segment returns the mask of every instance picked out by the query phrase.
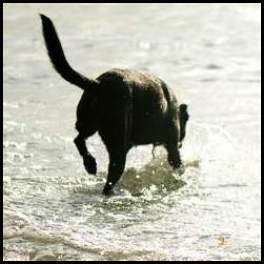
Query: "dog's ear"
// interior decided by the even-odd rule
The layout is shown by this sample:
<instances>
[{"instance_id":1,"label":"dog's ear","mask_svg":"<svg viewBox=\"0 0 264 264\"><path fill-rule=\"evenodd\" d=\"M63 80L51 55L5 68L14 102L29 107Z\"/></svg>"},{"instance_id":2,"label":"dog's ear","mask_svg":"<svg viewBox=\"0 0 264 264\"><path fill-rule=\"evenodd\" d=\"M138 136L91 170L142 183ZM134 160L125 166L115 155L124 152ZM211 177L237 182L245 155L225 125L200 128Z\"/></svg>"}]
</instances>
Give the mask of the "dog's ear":
<instances>
[{"instance_id":1,"label":"dog's ear","mask_svg":"<svg viewBox=\"0 0 264 264\"><path fill-rule=\"evenodd\" d=\"M188 108L187 104L182 104L179 106L181 110L187 110L187 106Z\"/></svg>"},{"instance_id":2,"label":"dog's ear","mask_svg":"<svg viewBox=\"0 0 264 264\"><path fill-rule=\"evenodd\" d=\"M180 116L180 120L181 122L185 122L189 119L189 115L187 109L188 108L187 104L181 104L179 107Z\"/></svg>"},{"instance_id":3,"label":"dog's ear","mask_svg":"<svg viewBox=\"0 0 264 264\"><path fill-rule=\"evenodd\" d=\"M187 110L188 107L187 104L182 104L179 106L180 114L187 115L188 115Z\"/></svg>"},{"instance_id":4,"label":"dog's ear","mask_svg":"<svg viewBox=\"0 0 264 264\"><path fill-rule=\"evenodd\" d=\"M180 127L180 141L181 143L184 138L186 133L186 124L189 119L189 115L187 110L188 106L185 104L181 104L179 107Z\"/></svg>"}]
</instances>

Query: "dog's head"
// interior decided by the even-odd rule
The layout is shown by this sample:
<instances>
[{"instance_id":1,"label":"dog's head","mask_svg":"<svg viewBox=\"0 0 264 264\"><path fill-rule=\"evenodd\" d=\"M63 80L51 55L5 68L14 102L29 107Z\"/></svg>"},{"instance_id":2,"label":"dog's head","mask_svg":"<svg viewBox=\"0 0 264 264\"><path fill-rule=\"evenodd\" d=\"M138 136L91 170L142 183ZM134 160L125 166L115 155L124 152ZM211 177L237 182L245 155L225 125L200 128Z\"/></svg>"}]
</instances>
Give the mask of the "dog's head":
<instances>
[{"instance_id":1,"label":"dog's head","mask_svg":"<svg viewBox=\"0 0 264 264\"><path fill-rule=\"evenodd\" d=\"M180 138L179 147L183 146L182 145L182 142L185 137L186 133L186 126L187 122L189 119L189 115L187 111L187 105L185 104L181 104L179 107L180 130Z\"/></svg>"}]
</instances>

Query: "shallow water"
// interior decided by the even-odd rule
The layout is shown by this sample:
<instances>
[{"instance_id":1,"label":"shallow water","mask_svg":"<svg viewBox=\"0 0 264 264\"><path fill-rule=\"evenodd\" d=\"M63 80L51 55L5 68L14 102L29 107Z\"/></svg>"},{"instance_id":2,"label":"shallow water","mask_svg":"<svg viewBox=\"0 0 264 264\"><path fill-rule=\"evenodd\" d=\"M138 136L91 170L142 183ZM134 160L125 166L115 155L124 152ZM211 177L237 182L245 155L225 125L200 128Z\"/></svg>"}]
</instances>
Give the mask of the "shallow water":
<instances>
[{"instance_id":1,"label":"shallow water","mask_svg":"<svg viewBox=\"0 0 264 264\"><path fill-rule=\"evenodd\" d=\"M261 203L260 198L261 141L260 32L260 4L58 4L4 4L4 95L3 152L4 176L3 180L4 202L3 246L4 260L236 260L260 260ZM79 89L67 83L56 74L49 63L43 43L38 13L44 13L53 19L64 47L66 55L73 67L91 77L96 77L104 71L114 67L140 69L155 73L168 82L183 101L188 102L191 119L188 125L186 140L181 151L186 171L172 171L167 164L165 151L159 147L153 160L151 146L141 146L129 151L126 171L116 189L117 195L108 199L101 195L107 171L107 153L97 134L88 140L89 148L97 159L99 170L98 176L87 175L72 140L76 135L74 128L76 105L82 93Z\"/></svg>"}]
</instances>

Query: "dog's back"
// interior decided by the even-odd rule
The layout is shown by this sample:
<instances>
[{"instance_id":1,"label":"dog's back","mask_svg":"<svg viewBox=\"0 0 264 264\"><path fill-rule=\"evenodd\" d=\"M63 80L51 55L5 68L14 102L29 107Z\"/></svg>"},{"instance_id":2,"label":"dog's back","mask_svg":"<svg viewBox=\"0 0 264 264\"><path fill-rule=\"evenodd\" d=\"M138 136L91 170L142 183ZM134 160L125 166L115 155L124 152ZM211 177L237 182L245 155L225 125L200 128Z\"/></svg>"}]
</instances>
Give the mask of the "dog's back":
<instances>
[{"instance_id":1,"label":"dog's back","mask_svg":"<svg viewBox=\"0 0 264 264\"><path fill-rule=\"evenodd\" d=\"M148 73L125 69L113 69L102 74L97 79L100 84L100 99L102 102L102 106L105 111L104 116L108 115L110 109L112 114L115 108L120 111L121 105L129 105L131 117L131 138L129 139L133 145L156 143L162 142L164 138L164 134L168 125L170 110L173 106L177 107L177 101L175 96L172 92L162 80L154 75Z\"/></svg>"}]
</instances>

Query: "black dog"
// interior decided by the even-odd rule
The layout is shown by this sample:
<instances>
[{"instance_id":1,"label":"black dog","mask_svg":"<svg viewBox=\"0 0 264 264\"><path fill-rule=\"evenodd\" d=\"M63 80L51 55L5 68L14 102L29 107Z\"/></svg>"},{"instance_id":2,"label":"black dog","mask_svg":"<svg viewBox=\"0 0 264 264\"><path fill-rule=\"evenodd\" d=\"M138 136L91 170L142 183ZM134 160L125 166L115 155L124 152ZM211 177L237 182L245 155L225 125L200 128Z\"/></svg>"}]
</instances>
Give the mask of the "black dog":
<instances>
[{"instance_id":1,"label":"black dog","mask_svg":"<svg viewBox=\"0 0 264 264\"><path fill-rule=\"evenodd\" d=\"M174 168L180 167L181 161L179 149L185 136L186 123L189 117L187 111L187 105L183 104L179 105L175 96L165 83L160 79L152 75L131 70L114 69L106 72L101 75L95 80L89 79L72 69L66 59L59 39L53 24L48 17L41 15L43 29L43 33L49 57L56 71L67 81L85 90L77 107L77 117L76 128L80 134L73 140L80 154L83 158L84 165L88 173L92 174L96 174L97 168L95 159L88 151L85 144L85 139L91 136L98 131L108 151L110 160L109 165L107 181L103 191L105 195L111 194L114 186L124 171L127 153L133 146L145 144L162 145L165 147L168 153L168 162Z\"/></svg>"}]
</instances>

